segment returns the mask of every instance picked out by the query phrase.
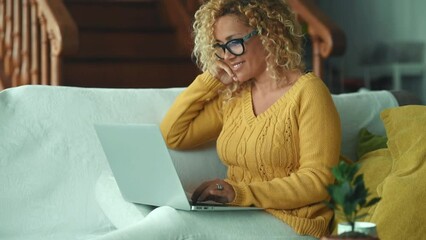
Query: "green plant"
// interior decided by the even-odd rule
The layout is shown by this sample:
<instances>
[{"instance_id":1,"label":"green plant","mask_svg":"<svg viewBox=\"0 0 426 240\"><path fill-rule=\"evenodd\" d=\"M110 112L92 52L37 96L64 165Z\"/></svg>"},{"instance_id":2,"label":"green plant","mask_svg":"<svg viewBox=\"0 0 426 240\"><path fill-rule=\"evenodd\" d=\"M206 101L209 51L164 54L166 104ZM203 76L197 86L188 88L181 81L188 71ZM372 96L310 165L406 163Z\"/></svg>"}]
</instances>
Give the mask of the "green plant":
<instances>
[{"instance_id":1,"label":"green plant","mask_svg":"<svg viewBox=\"0 0 426 240\"><path fill-rule=\"evenodd\" d=\"M342 160L338 165L332 168L332 173L335 178L335 183L327 186L327 190L330 196L330 200L325 202L328 207L334 210L336 214L343 214L345 219L351 226L352 231L344 235L355 236L357 235L354 230L356 221L366 216L366 214L358 215L359 212L362 208L369 207L380 201L380 198L373 198L368 201L367 200L369 193L364 183L363 174L356 175L360 167L359 163L353 163L349 164Z\"/></svg>"}]
</instances>

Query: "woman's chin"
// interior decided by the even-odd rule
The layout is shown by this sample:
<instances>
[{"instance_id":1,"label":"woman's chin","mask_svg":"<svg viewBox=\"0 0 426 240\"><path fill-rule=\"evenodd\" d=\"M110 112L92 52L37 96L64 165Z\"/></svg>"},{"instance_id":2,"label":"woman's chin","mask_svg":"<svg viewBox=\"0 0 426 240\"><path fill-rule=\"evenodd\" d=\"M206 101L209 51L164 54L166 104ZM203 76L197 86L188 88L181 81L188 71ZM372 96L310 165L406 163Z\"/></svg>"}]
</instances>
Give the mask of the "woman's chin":
<instances>
[{"instance_id":1,"label":"woman's chin","mask_svg":"<svg viewBox=\"0 0 426 240\"><path fill-rule=\"evenodd\" d=\"M238 76L237 74L236 79L233 79L234 82L239 83L240 83L240 84L245 82L249 80L247 77L243 76Z\"/></svg>"}]
</instances>

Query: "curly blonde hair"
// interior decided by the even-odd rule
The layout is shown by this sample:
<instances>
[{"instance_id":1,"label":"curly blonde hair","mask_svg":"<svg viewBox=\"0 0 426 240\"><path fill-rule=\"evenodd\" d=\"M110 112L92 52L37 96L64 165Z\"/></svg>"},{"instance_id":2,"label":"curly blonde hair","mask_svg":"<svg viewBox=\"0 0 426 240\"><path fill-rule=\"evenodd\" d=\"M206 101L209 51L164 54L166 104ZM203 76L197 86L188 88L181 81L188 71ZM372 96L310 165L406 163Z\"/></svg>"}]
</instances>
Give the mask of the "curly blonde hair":
<instances>
[{"instance_id":1,"label":"curly blonde hair","mask_svg":"<svg viewBox=\"0 0 426 240\"><path fill-rule=\"evenodd\" d=\"M213 33L214 25L217 19L225 15L232 14L236 15L248 26L258 30L258 34L265 49L267 54L266 61L267 67L270 71L274 79L278 81L288 81L283 74L287 71L298 70L303 72L305 67L302 58L302 42L303 36L300 24L298 22L295 15L284 0L207 0L199 9L195 14L195 20L193 25L194 43L193 55L199 68L203 71L210 71L214 73L214 65L217 60L215 55L213 46L215 42ZM236 86L232 86L232 91L236 90Z\"/></svg>"}]
</instances>

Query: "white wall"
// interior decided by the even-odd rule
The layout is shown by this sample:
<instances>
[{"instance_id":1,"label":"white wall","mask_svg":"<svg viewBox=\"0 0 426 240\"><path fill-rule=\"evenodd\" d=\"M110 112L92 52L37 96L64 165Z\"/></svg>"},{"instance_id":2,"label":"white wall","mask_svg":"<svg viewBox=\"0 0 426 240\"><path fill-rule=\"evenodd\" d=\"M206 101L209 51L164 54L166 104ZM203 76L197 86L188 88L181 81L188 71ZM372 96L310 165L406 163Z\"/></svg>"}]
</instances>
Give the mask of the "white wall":
<instances>
[{"instance_id":1,"label":"white wall","mask_svg":"<svg viewBox=\"0 0 426 240\"><path fill-rule=\"evenodd\" d=\"M426 0L316 0L320 7L335 23L343 29L347 37L347 49L344 57L334 59L341 64L344 70L344 76L352 78L357 77L362 78L362 68L359 64L360 53L367 47L379 42L410 41L422 41L426 43Z\"/></svg>"}]
</instances>

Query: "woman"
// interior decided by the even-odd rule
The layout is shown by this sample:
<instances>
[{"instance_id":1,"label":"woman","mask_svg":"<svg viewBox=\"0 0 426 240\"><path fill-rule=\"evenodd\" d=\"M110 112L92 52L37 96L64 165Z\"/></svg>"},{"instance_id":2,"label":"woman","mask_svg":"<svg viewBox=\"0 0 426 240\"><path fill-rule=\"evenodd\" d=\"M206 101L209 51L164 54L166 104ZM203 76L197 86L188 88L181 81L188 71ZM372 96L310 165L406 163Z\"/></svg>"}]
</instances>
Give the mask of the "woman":
<instances>
[{"instance_id":1,"label":"woman","mask_svg":"<svg viewBox=\"0 0 426 240\"><path fill-rule=\"evenodd\" d=\"M188 212L175 210L168 207L159 207L151 212L126 235L149 239L187 238L193 239L310 239L327 234L333 213L321 202L328 198L325 186L334 180L329 169L338 162L341 136L339 118L329 92L321 80L312 73L303 73L304 67L301 58L301 32L294 15L283 0L260 1L256 0L211 0L204 3L195 14L194 30L195 38L194 56L203 72L176 100L161 124L163 135L170 148L188 149L213 140L217 140L217 148L220 158L228 168L227 179L216 179L202 183L192 195L192 200L196 202L211 200L222 203L244 206L254 205L266 211L210 212Z\"/></svg>"},{"instance_id":2,"label":"woman","mask_svg":"<svg viewBox=\"0 0 426 240\"><path fill-rule=\"evenodd\" d=\"M220 158L228 168L228 179L205 182L192 195L193 201L213 200L219 202L244 206L253 205L262 208L291 226L297 233L312 235L318 237L326 233L332 214L321 202L328 197L324 186L334 180L329 170L338 160L341 136L339 118L329 92L321 80L311 73L303 74L303 66L301 58L301 32L293 14L283 1L254 1L220 0L206 2L196 13L194 26L195 36L194 54L203 73L180 95L165 117L161 126L165 140L171 148L186 149L217 138L217 147Z\"/></svg>"}]
</instances>

